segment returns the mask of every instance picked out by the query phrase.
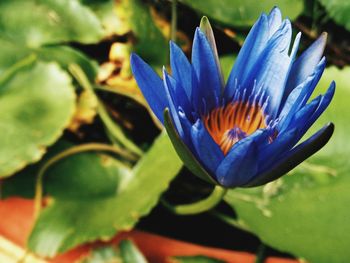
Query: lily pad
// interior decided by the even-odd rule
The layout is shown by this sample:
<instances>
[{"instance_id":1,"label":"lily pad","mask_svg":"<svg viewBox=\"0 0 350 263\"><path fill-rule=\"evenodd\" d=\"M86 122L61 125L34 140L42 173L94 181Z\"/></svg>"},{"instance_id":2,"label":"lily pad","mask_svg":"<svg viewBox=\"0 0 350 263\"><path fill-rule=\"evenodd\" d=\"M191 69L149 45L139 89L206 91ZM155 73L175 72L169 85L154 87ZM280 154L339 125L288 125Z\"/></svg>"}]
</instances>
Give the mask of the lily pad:
<instances>
[{"instance_id":1,"label":"lily pad","mask_svg":"<svg viewBox=\"0 0 350 263\"><path fill-rule=\"evenodd\" d=\"M164 132L156 141L150 149L127 175L128 179L119 184L116 191L112 193L104 190L107 194L98 198L67 198L62 196L66 189L61 189L61 196L56 192L52 204L45 208L42 212L30 236L28 244L29 249L43 256L53 256L59 252L63 252L80 244L99 239L107 240L113 237L118 231L129 230L136 224L141 217L147 215L157 203L160 196L167 188L170 182L177 174L182 167L182 163L173 149L170 141ZM87 181L92 177L98 178L101 174L92 174L93 170L86 169L84 173L79 174L80 179L76 183ZM66 165L65 173L72 173L72 178L78 171L70 169L74 166ZM82 169L83 165L76 165L74 169ZM97 183L94 191L100 192L99 187ZM115 176L120 175L120 170L116 169ZM59 174L63 174L63 167L61 171ZM82 179L85 175L86 179Z\"/></svg>"},{"instance_id":2,"label":"lily pad","mask_svg":"<svg viewBox=\"0 0 350 263\"><path fill-rule=\"evenodd\" d=\"M326 122L331 121L335 123L335 132L329 143L321 151L287 175L275 182L259 188L230 190L224 200L236 210L240 222L252 232L256 234L263 242L282 251L289 252L310 262L324 263L328 262L337 263L347 262L350 257L350 252L348 248L350 243L350 227L349 223L350 213L347 208L350 201L349 189L350 185L350 165L347 159L350 153L350 144L347 138L350 127L348 119L349 112L348 101L350 90L348 83L348 77L350 73L350 67L340 71L334 66L325 71L318 90L325 90L333 79L337 81L337 90L331 104L312 130L314 132Z\"/></svg>"},{"instance_id":3,"label":"lily pad","mask_svg":"<svg viewBox=\"0 0 350 263\"><path fill-rule=\"evenodd\" d=\"M110 36L114 34L119 34L120 27L122 22L116 13L116 1L112 0L80 0L84 5L89 6L94 13L95 13L101 22L102 26L104 30L104 34L107 36Z\"/></svg>"},{"instance_id":4,"label":"lily pad","mask_svg":"<svg viewBox=\"0 0 350 263\"><path fill-rule=\"evenodd\" d=\"M201 15L205 15L217 21L230 26L247 27L253 25L262 12L268 13L273 6L277 6L283 11L283 15L293 20L301 14L303 10L303 0L286 0L282 1L272 0L257 1L251 0L242 1L240 0L223 0L219 1L213 0L200 1L196 0L180 0L185 4L196 10Z\"/></svg>"},{"instance_id":5,"label":"lily pad","mask_svg":"<svg viewBox=\"0 0 350 263\"><path fill-rule=\"evenodd\" d=\"M103 29L99 20L92 10L82 4L77 0L39 0L35 1L21 0L14 1L8 0L4 0L0 2L0 29L1 35L24 44L30 47L37 47L45 44L49 44L74 41L84 43L97 43L103 38Z\"/></svg>"},{"instance_id":6,"label":"lily pad","mask_svg":"<svg viewBox=\"0 0 350 263\"><path fill-rule=\"evenodd\" d=\"M348 1L340 0L334 0L330 1L326 0L320 0L320 3L324 6L326 10L328 15L337 23L342 26L343 26L348 30L350 30L350 5Z\"/></svg>"},{"instance_id":7,"label":"lily pad","mask_svg":"<svg viewBox=\"0 0 350 263\"><path fill-rule=\"evenodd\" d=\"M54 143L60 136L65 127L69 124L70 120L74 113L75 107L75 95L70 76L60 69L56 63L36 63L36 64L21 68L6 80L0 83L0 119L0 123L2 135L0 139L0 177L9 176L22 168L26 165L39 160L45 152L46 147Z\"/></svg>"},{"instance_id":8,"label":"lily pad","mask_svg":"<svg viewBox=\"0 0 350 263\"><path fill-rule=\"evenodd\" d=\"M88 75L91 80L95 79L97 72L97 63L89 58L79 51L68 46L53 45L36 48L31 48L23 46L16 42L6 39L0 37L0 46L2 47L2 51L0 54L0 74L5 71L7 68L12 66L19 61L33 54L37 56L40 60L48 62L56 62L60 64L63 68L67 70L70 64L78 64L84 71Z\"/></svg>"}]
</instances>

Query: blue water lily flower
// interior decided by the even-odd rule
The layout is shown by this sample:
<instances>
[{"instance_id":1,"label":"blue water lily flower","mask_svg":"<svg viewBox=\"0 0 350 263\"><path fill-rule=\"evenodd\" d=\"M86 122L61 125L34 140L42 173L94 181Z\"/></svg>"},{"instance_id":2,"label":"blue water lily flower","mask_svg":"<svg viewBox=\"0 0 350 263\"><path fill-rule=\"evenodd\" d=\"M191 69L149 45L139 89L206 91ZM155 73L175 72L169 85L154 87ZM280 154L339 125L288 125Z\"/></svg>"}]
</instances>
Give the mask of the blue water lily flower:
<instances>
[{"instance_id":1,"label":"blue water lily flower","mask_svg":"<svg viewBox=\"0 0 350 263\"><path fill-rule=\"evenodd\" d=\"M325 94L308 101L325 69L326 61L322 56L326 43L326 33L322 34L301 56L296 56L301 34L297 34L292 44L292 29L289 19L282 20L279 8L273 8L269 15L262 14L250 31L239 53L226 84L224 84L212 30L206 17L202 20L201 27L196 29L193 43L191 64L176 43L170 42L171 76L163 68L163 80L137 54L132 54L131 59L132 70L139 87L154 113L165 126L175 148L187 167L194 173L204 179L225 187L250 187L264 184L280 177L320 149L327 143L333 132L334 126L330 123L301 144L296 145L310 127L327 107L332 99L335 89L335 82L331 83L329 88Z\"/></svg>"}]
</instances>

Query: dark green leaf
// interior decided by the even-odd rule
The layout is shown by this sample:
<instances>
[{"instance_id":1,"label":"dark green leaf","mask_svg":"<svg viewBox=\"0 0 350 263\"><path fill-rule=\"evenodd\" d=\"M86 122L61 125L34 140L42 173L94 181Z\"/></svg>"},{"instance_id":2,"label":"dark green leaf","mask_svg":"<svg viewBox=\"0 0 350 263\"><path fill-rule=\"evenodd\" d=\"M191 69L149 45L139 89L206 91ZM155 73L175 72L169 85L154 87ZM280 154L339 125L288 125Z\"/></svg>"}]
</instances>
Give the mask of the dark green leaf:
<instances>
[{"instance_id":1,"label":"dark green leaf","mask_svg":"<svg viewBox=\"0 0 350 263\"><path fill-rule=\"evenodd\" d=\"M282 11L284 16L293 19L303 12L303 0L284 0L286 1L268 0L261 1L249 0L244 1L238 0L223 0L219 1L213 0L200 1L196 0L180 0L185 4L191 7L200 13L200 15L205 15L219 22L232 26L244 27L251 26L258 18L262 12L268 13L274 6L278 6Z\"/></svg>"},{"instance_id":2,"label":"dark green leaf","mask_svg":"<svg viewBox=\"0 0 350 263\"><path fill-rule=\"evenodd\" d=\"M135 36L136 40L135 39L134 51L139 55L146 61L151 64L156 65L166 65L168 60L168 43L159 29L156 25L151 15L149 7L139 0L126 0L121 2L123 8L132 32Z\"/></svg>"},{"instance_id":3,"label":"dark green leaf","mask_svg":"<svg viewBox=\"0 0 350 263\"><path fill-rule=\"evenodd\" d=\"M328 14L334 21L340 25L345 27L348 30L350 30L350 5L348 1L340 0L331 0L333 1L325 0L320 0L320 2L325 8Z\"/></svg>"}]
</instances>

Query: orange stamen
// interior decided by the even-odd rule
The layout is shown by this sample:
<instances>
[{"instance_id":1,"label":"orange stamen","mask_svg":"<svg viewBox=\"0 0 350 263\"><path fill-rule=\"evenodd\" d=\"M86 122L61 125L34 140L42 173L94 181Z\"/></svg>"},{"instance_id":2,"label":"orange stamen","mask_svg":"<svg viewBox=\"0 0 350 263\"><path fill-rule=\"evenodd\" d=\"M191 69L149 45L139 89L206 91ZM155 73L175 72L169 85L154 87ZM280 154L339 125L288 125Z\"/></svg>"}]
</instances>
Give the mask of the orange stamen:
<instances>
[{"instance_id":1,"label":"orange stamen","mask_svg":"<svg viewBox=\"0 0 350 263\"><path fill-rule=\"evenodd\" d=\"M220 147L224 154L226 155L233 145L241 139L253 133L258 129L266 128L265 117L262 109L259 105L247 103L241 101L241 102L230 103L223 107L216 108L206 115L202 119L206 128L213 139ZM232 134L232 129L237 129L237 133Z\"/></svg>"}]
</instances>

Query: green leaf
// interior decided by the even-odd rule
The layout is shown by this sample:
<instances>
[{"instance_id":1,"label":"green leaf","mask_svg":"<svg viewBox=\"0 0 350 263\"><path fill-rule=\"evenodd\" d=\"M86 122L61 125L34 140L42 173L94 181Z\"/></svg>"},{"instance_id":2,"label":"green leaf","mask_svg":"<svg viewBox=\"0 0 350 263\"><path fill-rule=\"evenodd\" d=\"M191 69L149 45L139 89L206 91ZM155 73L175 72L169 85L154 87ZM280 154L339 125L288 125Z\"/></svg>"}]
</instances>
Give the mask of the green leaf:
<instances>
[{"instance_id":1,"label":"green leaf","mask_svg":"<svg viewBox=\"0 0 350 263\"><path fill-rule=\"evenodd\" d=\"M238 0L223 0L219 1L213 0L200 1L196 0L180 0L185 4L196 10L201 15L205 15L217 21L230 26L247 27L253 25L262 12L268 13L274 6L278 6L282 11L284 16L294 20L303 10L303 0L284 0L286 1L268 0L261 1L249 0L244 1Z\"/></svg>"},{"instance_id":2,"label":"green leaf","mask_svg":"<svg viewBox=\"0 0 350 263\"><path fill-rule=\"evenodd\" d=\"M123 263L147 263L147 261L140 251L139 250L133 243L132 241L128 240L122 240L119 246L120 248L120 253L123 260Z\"/></svg>"},{"instance_id":3,"label":"green leaf","mask_svg":"<svg viewBox=\"0 0 350 263\"><path fill-rule=\"evenodd\" d=\"M50 44L74 41L84 43L96 43L100 41L103 36L103 28L97 16L88 8L84 6L77 0L39 0L35 1L21 0L14 1L8 0L4 0L0 2L0 29L1 35L5 36L16 42L23 43L30 47L37 47L46 44Z\"/></svg>"},{"instance_id":4,"label":"green leaf","mask_svg":"<svg viewBox=\"0 0 350 263\"><path fill-rule=\"evenodd\" d=\"M99 247L95 249L91 252L89 254L81 263L124 263L120 257L120 256L117 250L112 246L106 246L104 247Z\"/></svg>"},{"instance_id":5,"label":"green leaf","mask_svg":"<svg viewBox=\"0 0 350 263\"><path fill-rule=\"evenodd\" d=\"M36 48L30 48L13 41L0 37L0 46L2 47L2 51L0 54L0 74L6 70L9 67L21 60L32 54L34 54L41 60L48 62L56 62L60 64L66 71L70 64L78 64L84 70L91 80L94 80L97 74L97 63L89 58L79 51L70 47L66 46L61 46L57 45L47 46Z\"/></svg>"},{"instance_id":6,"label":"green leaf","mask_svg":"<svg viewBox=\"0 0 350 263\"><path fill-rule=\"evenodd\" d=\"M119 245L119 249L114 245L105 246L103 247L99 247L91 252L90 255L83 260L82 263L147 263L147 261L140 251L134 244L131 240L122 240Z\"/></svg>"},{"instance_id":7,"label":"green leaf","mask_svg":"<svg viewBox=\"0 0 350 263\"><path fill-rule=\"evenodd\" d=\"M350 242L350 226L348 220L350 216L350 212L347 208L350 201L349 189L350 185L350 165L348 158L350 151L350 143L348 139L348 133L350 126L348 119L349 112L348 101L350 94L350 88L348 84L348 77L350 73L349 67L342 70L332 67L326 70L316 91L325 90L334 78L337 83L337 89L332 103L309 134L309 136L318 129L326 122L331 121L335 123L335 132L329 143L317 154L308 161L277 181L262 187L247 189L237 189L229 191L225 199L237 212L240 222L259 237L263 242L282 251L288 252L305 259L309 262L326 263L330 262L335 263L347 262L350 256L349 246Z\"/></svg>"},{"instance_id":8,"label":"green leaf","mask_svg":"<svg viewBox=\"0 0 350 263\"><path fill-rule=\"evenodd\" d=\"M136 38L134 47L134 52L141 56L144 60L151 64L156 65L166 65L168 61L168 43L159 29L156 25L151 15L149 7L139 0L122 0L122 7L132 32L134 33Z\"/></svg>"},{"instance_id":9,"label":"green leaf","mask_svg":"<svg viewBox=\"0 0 350 263\"><path fill-rule=\"evenodd\" d=\"M121 22L116 13L116 1L112 0L80 0L83 4L89 6L92 10L97 16L101 22L102 25L106 36L110 36L114 34L118 34L120 25Z\"/></svg>"},{"instance_id":10,"label":"green leaf","mask_svg":"<svg viewBox=\"0 0 350 263\"><path fill-rule=\"evenodd\" d=\"M236 56L234 55L225 55L220 57L220 62L222 70L224 77L225 83L226 83L231 72L233 66L236 59Z\"/></svg>"},{"instance_id":11,"label":"green leaf","mask_svg":"<svg viewBox=\"0 0 350 263\"><path fill-rule=\"evenodd\" d=\"M331 0L333 1L325 0L320 0L320 3L324 6L326 10L328 15L338 24L345 27L348 30L350 30L350 5L348 1L340 0Z\"/></svg>"},{"instance_id":12,"label":"green leaf","mask_svg":"<svg viewBox=\"0 0 350 263\"><path fill-rule=\"evenodd\" d=\"M176 175L183 165L173 149L168 137L164 133L156 140L151 148L136 165L133 169L127 180L118 185L118 191L112 194L98 198L61 198L57 193L51 205L43 210L30 236L28 245L31 250L41 255L48 256L52 256L56 254L67 250L77 245L98 239L106 240L112 238L118 231L129 230L138 222L139 218L148 214L157 203L160 196L167 188L170 182ZM91 178L90 170L85 170L85 175L87 178ZM84 174L81 172L79 182L83 182L89 179L81 179ZM116 176L120 173L120 170L115 170ZM62 170L56 174L64 174ZM98 178L101 174L93 175ZM99 188L93 191L100 192ZM64 193L64 188L60 190Z\"/></svg>"},{"instance_id":13,"label":"green leaf","mask_svg":"<svg viewBox=\"0 0 350 263\"><path fill-rule=\"evenodd\" d=\"M45 152L45 148L55 142L61 135L63 130L69 123L75 109L75 93L69 75L62 71L56 63L37 63L36 64L22 68L17 71L5 81L0 82L0 113L0 123L2 135L0 139L0 177L8 176L24 167L28 164L39 160ZM1 77L7 73L5 72Z\"/></svg>"}]
</instances>

